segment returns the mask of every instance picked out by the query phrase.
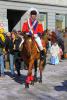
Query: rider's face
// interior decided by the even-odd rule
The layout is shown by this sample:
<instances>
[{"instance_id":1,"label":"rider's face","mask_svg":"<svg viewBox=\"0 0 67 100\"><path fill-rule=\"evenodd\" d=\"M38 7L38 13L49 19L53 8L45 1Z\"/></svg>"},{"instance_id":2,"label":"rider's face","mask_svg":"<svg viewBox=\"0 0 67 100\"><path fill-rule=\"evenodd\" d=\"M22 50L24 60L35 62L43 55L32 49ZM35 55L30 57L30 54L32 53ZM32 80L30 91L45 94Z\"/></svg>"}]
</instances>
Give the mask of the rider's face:
<instances>
[{"instance_id":1,"label":"rider's face","mask_svg":"<svg viewBox=\"0 0 67 100\"><path fill-rule=\"evenodd\" d=\"M37 16L38 15L31 15L32 20L35 20Z\"/></svg>"}]
</instances>

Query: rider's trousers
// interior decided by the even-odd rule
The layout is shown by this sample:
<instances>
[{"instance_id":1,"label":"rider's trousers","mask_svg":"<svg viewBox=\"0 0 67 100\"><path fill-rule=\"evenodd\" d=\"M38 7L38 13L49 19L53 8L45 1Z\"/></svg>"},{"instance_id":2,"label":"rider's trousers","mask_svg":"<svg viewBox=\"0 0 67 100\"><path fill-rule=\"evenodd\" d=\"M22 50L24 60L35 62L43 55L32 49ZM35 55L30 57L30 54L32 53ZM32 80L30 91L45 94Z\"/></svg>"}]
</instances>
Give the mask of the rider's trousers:
<instances>
[{"instance_id":1,"label":"rider's trousers","mask_svg":"<svg viewBox=\"0 0 67 100\"><path fill-rule=\"evenodd\" d=\"M35 41L36 41L38 45L40 50L44 50L43 49L42 43L40 37L36 34L34 34Z\"/></svg>"}]
</instances>

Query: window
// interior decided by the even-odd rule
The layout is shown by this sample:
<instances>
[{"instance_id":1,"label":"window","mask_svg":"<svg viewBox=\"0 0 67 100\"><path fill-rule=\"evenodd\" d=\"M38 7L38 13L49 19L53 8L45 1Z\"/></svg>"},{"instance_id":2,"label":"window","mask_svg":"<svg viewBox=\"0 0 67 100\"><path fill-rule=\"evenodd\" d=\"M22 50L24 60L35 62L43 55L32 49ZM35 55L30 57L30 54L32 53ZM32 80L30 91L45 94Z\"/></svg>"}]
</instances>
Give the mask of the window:
<instances>
[{"instance_id":1,"label":"window","mask_svg":"<svg viewBox=\"0 0 67 100\"><path fill-rule=\"evenodd\" d=\"M60 30L66 29L65 28L65 15L61 14L56 14L56 28L58 28L59 26Z\"/></svg>"},{"instance_id":2,"label":"window","mask_svg":"<svg viewBox=\"0 0 67 100\"><path fill-rule=\"evenodd\" d=\"M47 14L45 13L40 13L39 21L41 21L43 25L44 30L46 30L47 26Z\"/></svg>"}]
</instances>

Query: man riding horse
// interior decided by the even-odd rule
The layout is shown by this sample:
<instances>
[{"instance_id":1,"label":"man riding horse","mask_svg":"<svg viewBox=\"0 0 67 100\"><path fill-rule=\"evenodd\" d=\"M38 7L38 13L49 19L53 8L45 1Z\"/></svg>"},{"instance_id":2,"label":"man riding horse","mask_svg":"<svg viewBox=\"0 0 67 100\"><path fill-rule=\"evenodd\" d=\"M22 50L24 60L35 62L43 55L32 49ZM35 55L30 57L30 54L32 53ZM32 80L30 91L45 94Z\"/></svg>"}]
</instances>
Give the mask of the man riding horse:
<instances>
[{"instance_id":1,"label":"man riding horse","mask_svg":"<svg viewBox=\"0 0 67 100\"><path fill-rule=\"evenodd\" d=\"M41 23L37 21L37 17L39 12L38 13L37 9L34 9L34 8L30 10L30 18L24 23L22 28L22 32L27 34L28 35L29 35L33 36L35 40L38 45L41 52L41 59L43 59L44 53L43 48L40 37L38 35L43 33L43 27Z\"/></svg>"},{"instance_id":2,"label":"man riding horse","mask_svg":"<svg viewBox=\"0 0 67 100\"><path fill-rule=\"evenodd\" d=\"M33 43L35 41L38 46L39 49L40 51L40 59L42 61L44 60L44 56L46 55L44 54L44 49L40 38L39 35L41 35L43 33L43 27L42 24L40 22L38 22L37 17L38 17L38 14L39 12L37 11L37 9L34 8L30 10L30 18L27 21L23 23L22 31L25 34L29 36L32 37L33 40ZM31 62L29 63L28 75L26 79L26 87L29 87L30 80L33 80L33 78L32 75L30 74L31 73L31 68L33 64L34 63L35 57L33 57L34 60L31 60ZM41 64L42 65L42 63ZM28 41L29 42L29 41ZM28 45L29 46L29 45ZM42 72L42 71L41 71ZM31 76L30 76L31 75Z\"/></svg>"}]
</instances>

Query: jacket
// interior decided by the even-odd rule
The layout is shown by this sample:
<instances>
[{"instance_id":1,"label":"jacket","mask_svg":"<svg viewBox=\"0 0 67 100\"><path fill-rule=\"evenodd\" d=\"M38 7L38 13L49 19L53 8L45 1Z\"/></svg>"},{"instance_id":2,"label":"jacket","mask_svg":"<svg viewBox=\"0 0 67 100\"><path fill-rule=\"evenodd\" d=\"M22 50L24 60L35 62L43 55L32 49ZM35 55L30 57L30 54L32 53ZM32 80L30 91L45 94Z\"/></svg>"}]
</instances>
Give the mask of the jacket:
<instances>
[{"instance_id":1,"label":"jacket","mask_svg":"<svg viewBox=\"0 0 67 100\"><path fill-rule=\"evenodd\" d=\"M5 36L2 34L0 34L0 55L4 54L3 53L3 50L5 46Z\"/></svg>"},{"instance_id":2,"label":"jacket","mask_svg":"<svg viewBox=\"0 0 67 100\"><path fill-rule=\"evenodd\" d=\"M41 23L37 21L36 25L37 24L35 29L35 25L32 30L33 30L33 34L38 34L38 33L42 34L43 32L43 27ZM27 19L27 21L23 23L22 30L22 32L26 33L30 32L28 21ZM31 26L32 24L31 19L30 21Z\"/></svg>"}]
</instances>

